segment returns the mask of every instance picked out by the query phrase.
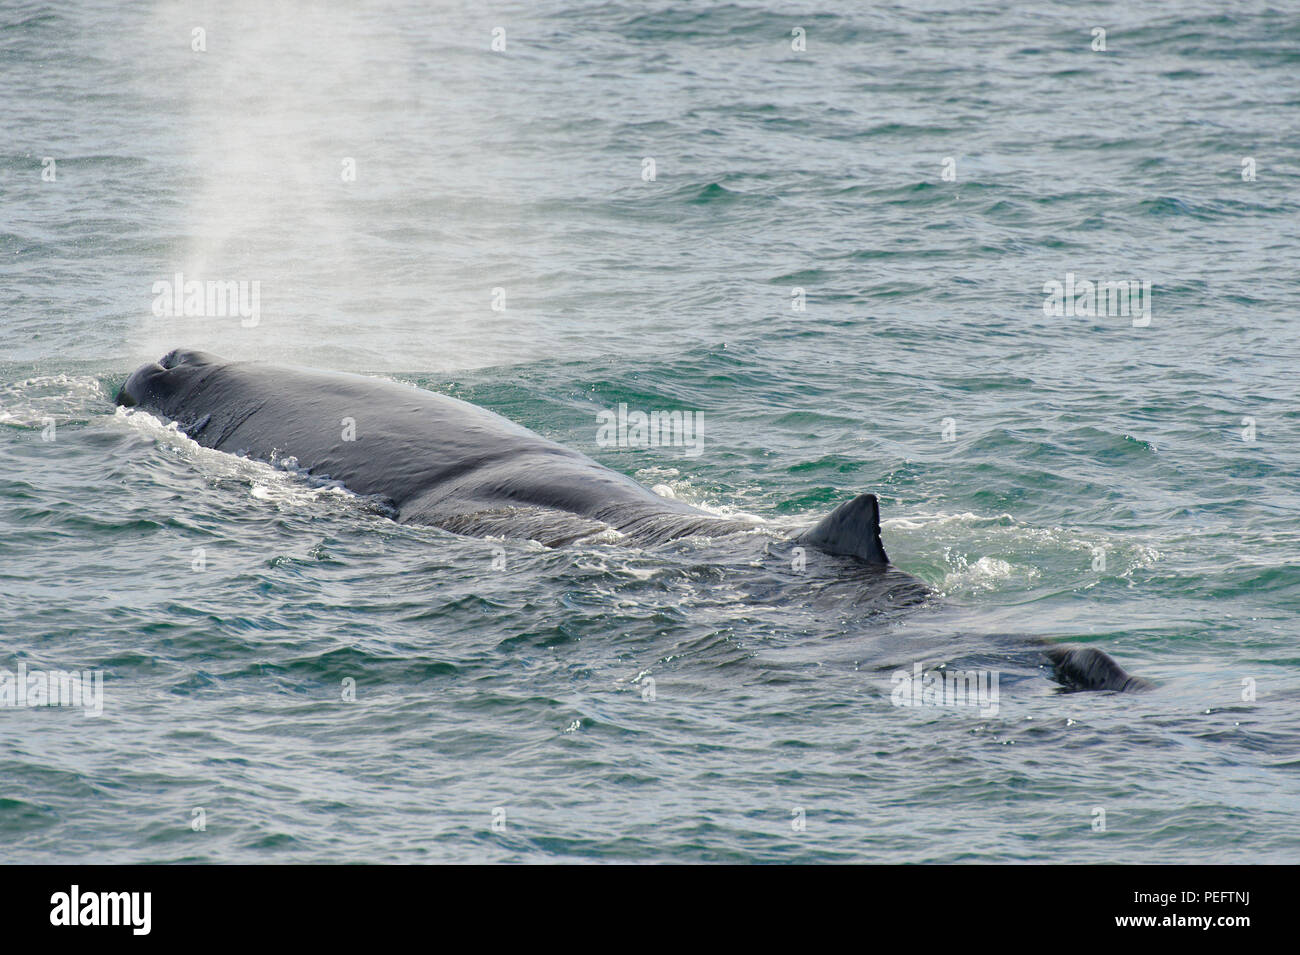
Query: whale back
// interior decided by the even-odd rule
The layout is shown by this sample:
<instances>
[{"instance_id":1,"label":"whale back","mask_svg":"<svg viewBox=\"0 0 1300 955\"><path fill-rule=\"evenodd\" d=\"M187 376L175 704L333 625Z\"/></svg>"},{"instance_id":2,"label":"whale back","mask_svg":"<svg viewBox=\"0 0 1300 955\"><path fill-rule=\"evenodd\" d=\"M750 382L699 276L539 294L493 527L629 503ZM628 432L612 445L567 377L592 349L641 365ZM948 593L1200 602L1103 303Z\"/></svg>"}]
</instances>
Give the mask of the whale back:
<instances>
[{"instance_id":1,"label":"whale back","mask_svg":"<svg viewBox=\"0 0 1300 955\"><path fill-rule=\"evenodd\" d=\"M178 350L132 374L119 393L117 402L166 415L202 446L266 461L293 464L315 478L339 482L356 494L381 499L402 522L429 524L472 535L525 536L555 545L613 527L639 542L651 543L699 533L724 533L756 526L751 522L727 521L676 500L663 498L631 478L486 409L449 396L385 379L253 362L230 362L206 353ZM502 533L513 525L523 533Z\"/></svg>"}]
</instances>

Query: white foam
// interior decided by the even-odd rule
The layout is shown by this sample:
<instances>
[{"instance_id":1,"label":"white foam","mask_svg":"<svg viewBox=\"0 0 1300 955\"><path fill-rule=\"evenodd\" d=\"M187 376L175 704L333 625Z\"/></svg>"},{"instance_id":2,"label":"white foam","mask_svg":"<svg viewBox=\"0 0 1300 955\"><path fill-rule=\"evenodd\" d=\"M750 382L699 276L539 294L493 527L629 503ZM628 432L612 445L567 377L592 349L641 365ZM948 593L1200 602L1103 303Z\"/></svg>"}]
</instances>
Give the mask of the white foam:
<instances>
[{"instance_id":1,"label":"white foam","mask_svg":"<svg viewBox=\"0 0 1300 955\"><path fill-rule=\"evenodd\" d=\"M52 419L59 423L69 420L84 420L96 415L96 408L105 398L102 387L95 377L60 374L47 376L36 376L20 381L0 384L0 423L18 427L42 428Z\"/></svg>"},{"instance_id":2,"label":"white foam","mask_svg":"<svg viewBox=\"0 0 1300 955\"><path fill-rule=\"evenodd\" d=\"M249 496L255 500L284 509L297 509L307 505L330 502L354 506L365 505L366 499L352 493L335 481L327 481L312 477L298 467L296 459L291 457L281 459L274 455L272 464L205 447L181 431L175 422L167 423L146 411L119 407L115 414L130 427L190 461L202 474L217 480L233 480L248 486Z\"/></svg>"}]
</instances>

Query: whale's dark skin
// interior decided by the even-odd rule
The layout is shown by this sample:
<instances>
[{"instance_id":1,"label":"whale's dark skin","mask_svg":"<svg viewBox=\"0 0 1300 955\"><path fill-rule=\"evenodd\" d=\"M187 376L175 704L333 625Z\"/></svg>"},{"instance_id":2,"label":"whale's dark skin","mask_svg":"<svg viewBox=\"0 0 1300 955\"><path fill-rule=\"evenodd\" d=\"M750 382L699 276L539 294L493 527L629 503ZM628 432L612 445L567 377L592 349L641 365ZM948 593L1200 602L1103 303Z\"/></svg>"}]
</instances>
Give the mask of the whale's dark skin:
<instances>
[{"instance_id":1,"label":"whale's dark skin","mask_svg":"<svg viewBox=\"0 0 1300 955\"><path fill-rule=\"evenodd\" d=\"M763 524L719 518L675 499L661 497L630 478L482 408L454 398L383 379L251 362L231 362L203 352L178 350L133 372L118 394L116 403L164 416L203 446L265 461L293 459L313 477L337 481L351 491L378 501L387 514L400 522L431 525L462 534L532 539L556 547L613 529L631 544L656 544L694 535L713 537L763 531ZM834 565L840 596L848 592L856 603L897 607L924 602L930 588L889 564L880 538L878 501L866 493L844 504L796 539L773 542L782 562L799 547ZM1101 651L1057 646L1046 651L1058 681L1071 689L1136 689L1146 684L1126 673ZM794 589L776 574L760 575L773 593Z\"/></svg>"},{"instance_id":2,"label":"whale's dark skin","mask_svg":"<svg viewBox=\"0 0 1300 955\"><path fill-rule=\"evenodd\" d=\"M167 416L202 446L266 461L292 457L312 475L337 481L354 493L379 499L399 522L433 525L460 533L536 539L552 547L613 528L637 543L655 543L702 532L716 534L755 529L754 523L724 520L676 500L661 497L628 477L484 409L458 399L382 379L250 362L230 362L202 352L176 351L136 371L122 387L116 402ZM346 422L352 422L353 440L345 440Z\"/></svg>"}]
</instances>

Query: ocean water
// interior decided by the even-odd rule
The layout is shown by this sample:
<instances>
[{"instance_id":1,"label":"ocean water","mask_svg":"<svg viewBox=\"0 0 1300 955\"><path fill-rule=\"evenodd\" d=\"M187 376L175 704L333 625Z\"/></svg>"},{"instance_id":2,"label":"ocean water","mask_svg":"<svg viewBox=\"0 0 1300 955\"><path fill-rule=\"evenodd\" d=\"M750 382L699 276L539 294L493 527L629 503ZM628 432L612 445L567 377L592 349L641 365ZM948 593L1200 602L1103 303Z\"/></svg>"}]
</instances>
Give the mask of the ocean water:
<instances>
[{"instance_id":1,"label":"ocean water","mask_svg":"<svg viewBox=\"0 0 1300 955\"><path fill-rule=\"evenodd\" d=\"M1300 279L1300 9L1293 3L573 3L385 3L364 10L304 3L1 3L0 16L0 669L100 671L103 714L53 707L0 707L0 858L7 862L1294 862L1300 859L1300 526ZM890 558L936 590L926 606L889 616L753 598L722 565L733 540L640 549L601 542L557 550L397 525L349 495L286 470L202 449L155 418L115 410L112 396L131 370L177 346L392 377L472 401L706 509L794 527L864 490L880 495ZM1041 638L1096 646L1157 687L1145 694L1062 693L1031 648ZM600 447L596 413L619 406L701 414L704 449ZM257 319L155 315L155 286L175 277L260 283ZM894 673L922 666L996 674L998 706L896 706ZM1045 282L1150 281L1150 316L1045 314Z\"/></svg>"}]
</instances>

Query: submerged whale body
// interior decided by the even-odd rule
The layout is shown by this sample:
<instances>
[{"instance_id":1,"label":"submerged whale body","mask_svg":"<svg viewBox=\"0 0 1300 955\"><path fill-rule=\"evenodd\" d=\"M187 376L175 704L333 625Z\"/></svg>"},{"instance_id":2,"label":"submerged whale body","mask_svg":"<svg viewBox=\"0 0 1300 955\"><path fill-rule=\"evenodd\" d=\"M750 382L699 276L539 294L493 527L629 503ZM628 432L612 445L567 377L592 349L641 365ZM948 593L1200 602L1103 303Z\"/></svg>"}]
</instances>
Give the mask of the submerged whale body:
<instances>
[{"instance_id":1,"label":"submerged whale body","mask_svg":"<svg viewBox=\"0 0 1300 955\"><path fill-rule=\"evenodd\" d=\"M133 372L117 395L116 403L165 416L202 446L266 461L293 461L314 477L339 482L351 492L377 500L388 515L403 523L424 524L467 535L533 539L557 547L613 530L632 544L658 544L690 536L716 537L765 530L757 522L725 519L655 493L630 478L485 409L451 397L383 379L251 362L231 362L203 352L178 350ZM793 540L839 564L834 572L864 602L903 607L924 601L931 592L922 582L890 565L881 540L878 501L874 494L862 494L836 508L819 523ZM1058 682L1075 689L1136 689L1140 683L1098 650L1087 654L1049 653ZM785 595L801 588L788 580L771 592Z\"/></svg>"}]
</instances>

